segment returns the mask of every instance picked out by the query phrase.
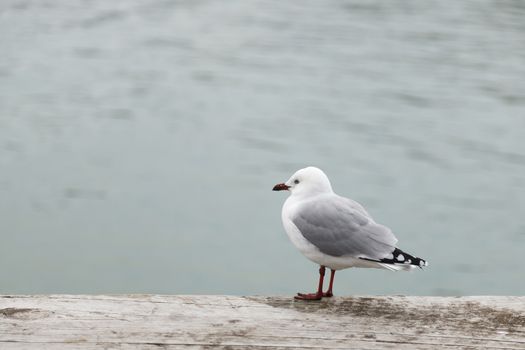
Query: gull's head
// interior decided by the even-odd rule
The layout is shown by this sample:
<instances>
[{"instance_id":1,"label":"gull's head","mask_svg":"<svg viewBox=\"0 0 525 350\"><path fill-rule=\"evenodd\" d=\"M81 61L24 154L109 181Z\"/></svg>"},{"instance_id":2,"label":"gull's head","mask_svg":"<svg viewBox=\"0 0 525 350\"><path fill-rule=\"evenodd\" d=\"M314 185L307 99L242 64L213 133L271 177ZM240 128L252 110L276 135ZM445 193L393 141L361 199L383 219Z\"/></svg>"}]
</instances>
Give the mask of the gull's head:
<instances>
[{"instance_id":1,"label":"gull's head","mask_svg":"<svg viewBox=\"0 0 525 350\"><path fill-rule=\"evenodd\" d=\"M311 166L299 170L292 175L286 182L275 185L273 189L274 191L289 190L294 195L312 195L324 193L329 193L333 192L329 179L323 171L316 167Z\"/></svg>"}]
</instances>

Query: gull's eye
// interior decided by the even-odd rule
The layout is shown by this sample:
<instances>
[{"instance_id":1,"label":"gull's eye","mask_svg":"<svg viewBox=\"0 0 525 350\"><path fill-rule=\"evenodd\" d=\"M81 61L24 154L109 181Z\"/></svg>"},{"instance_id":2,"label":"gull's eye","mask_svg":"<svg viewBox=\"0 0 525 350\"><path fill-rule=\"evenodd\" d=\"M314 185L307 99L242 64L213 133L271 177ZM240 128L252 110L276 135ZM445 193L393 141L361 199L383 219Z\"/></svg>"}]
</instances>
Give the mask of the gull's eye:
<instances>
[{"instance_id":1,"label":"gull's eye","mask_svg":"<svg viewBox=\"0 0 525 350\"><path fill-rule=\"evenodd\" d=\"M299 184L300 181L297 179L295 179L294 182L294 184Z\"/></svg>"}]
</instances>

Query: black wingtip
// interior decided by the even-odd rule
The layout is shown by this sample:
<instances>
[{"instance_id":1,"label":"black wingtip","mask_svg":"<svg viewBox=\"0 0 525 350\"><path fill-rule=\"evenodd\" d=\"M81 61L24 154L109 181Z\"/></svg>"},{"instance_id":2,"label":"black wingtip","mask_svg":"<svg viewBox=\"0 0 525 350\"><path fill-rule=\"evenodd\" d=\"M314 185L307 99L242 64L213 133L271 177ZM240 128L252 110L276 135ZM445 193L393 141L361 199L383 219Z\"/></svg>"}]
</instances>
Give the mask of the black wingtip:
<instances>
[{"instance_id":1,"label":"black wingtip","mask_svg":"<svg viewBox=\"0 0 525 350\"><path fill-rule=\"evenodd\" d=\"M415 257L403 251L396 247L392 253L392 258L385 258L377 260L366 258L362 258L360 259L378 262L387 264L391 264L404 265L404 264L416 266L422 269L428 265L427 261L418 257Z\"/></svg>"}]
</instances>

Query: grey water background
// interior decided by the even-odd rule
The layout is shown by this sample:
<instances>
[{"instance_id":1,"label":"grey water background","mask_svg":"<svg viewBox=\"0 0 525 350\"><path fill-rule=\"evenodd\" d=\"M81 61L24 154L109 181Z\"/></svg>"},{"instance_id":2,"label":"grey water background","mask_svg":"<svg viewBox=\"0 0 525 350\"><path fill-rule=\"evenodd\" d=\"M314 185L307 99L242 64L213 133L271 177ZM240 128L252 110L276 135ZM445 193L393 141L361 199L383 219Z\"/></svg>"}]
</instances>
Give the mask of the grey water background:
<instances>
[{"instance_id":1,"label":"grey water background","mask_svg":"<svg viewBox=\"0 0 525 350\"><path fill-rule=\"evenodd\" d=\"M335 293L436 295L525 294L524 262L525 232L525 7L522 1L194 1L134 0L127 1L77 0L29 1L5 0L0 3L0 293L116 293L291 294L316 288L317 267L299 254L285 236L279 212L287 194L270 190L302 166L317 165L326 171L336 192L360 201L378 221L393 228L401 248L429 260L429 269L412 273L351 269L336 273Z\"/></svg>"}]
</instances>

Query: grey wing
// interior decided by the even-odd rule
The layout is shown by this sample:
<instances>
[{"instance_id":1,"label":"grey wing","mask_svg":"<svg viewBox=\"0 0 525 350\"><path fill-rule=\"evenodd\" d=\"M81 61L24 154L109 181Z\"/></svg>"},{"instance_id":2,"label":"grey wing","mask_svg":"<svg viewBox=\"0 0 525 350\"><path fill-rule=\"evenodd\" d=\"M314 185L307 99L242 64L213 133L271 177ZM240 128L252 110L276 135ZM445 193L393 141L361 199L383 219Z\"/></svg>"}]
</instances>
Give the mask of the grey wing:
<instances>
[{"instance_id":1,"label":"grey wing","mask_svg":"<svg viewBox=\"0 0 525 350\"><path fill-rule=\"evenodd\" d=\"M388 227L376 223L364 212L351 205L346 198L333 196L325 199L307 202L301 206L292 220L303 236L323 253L336 257L343 256L365 257L373 259L381 259L386 257L394 250L397 239Z\"/></svg>"},{"instance_id":2,"label":"grey wing","mask_svg":"<svg viewBox=\"0 0 525 350\"><path fill-rule=\"evenodd\" d=\"M368 217L371 217L361 204L349 198L341 197L342 196L337 196L339 201L340 200L346 202L351 208L356 210L360 213Z\"/></svg>"}]
</instances>

